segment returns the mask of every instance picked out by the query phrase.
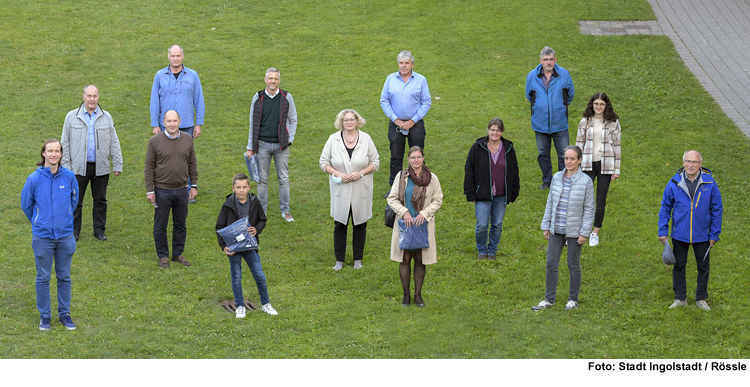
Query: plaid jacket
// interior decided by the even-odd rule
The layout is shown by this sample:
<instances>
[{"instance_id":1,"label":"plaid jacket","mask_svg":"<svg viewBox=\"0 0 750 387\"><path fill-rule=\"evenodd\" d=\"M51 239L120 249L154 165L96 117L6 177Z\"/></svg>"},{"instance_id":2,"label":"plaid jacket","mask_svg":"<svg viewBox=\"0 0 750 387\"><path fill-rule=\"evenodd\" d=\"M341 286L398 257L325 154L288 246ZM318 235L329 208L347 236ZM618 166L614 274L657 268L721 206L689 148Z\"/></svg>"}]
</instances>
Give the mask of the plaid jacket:
<instances>
[{"instance_id":1,"label":"plaid jacket","mask_svg":"<svg viewBox=\"0 0 750 387\"><path fill-rule=\"evenodd\" d=\"M606 122L603 127L604 129L602 137L602 148L601 173L610 175L615 174L620 175L621 149L621 129L619 121L613 122ZM579 123L576 141L576 145L582 149L583 153L581 168L585 171L592 171L593 137L593 120L584 118Z\"/></svg>"}]
</instances>

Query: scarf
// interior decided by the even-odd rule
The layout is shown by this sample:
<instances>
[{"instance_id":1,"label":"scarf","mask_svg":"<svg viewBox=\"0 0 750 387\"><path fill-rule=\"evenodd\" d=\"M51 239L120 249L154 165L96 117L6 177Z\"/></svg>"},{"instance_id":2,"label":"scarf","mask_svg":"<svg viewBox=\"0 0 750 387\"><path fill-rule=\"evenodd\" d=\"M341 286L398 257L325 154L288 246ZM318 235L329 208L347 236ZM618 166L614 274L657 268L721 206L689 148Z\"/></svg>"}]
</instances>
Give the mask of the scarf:
<instances>
[{"instance_id":1,"label":"scarf","mask_svg":"<svg viewBox=\"0 0 750 387\"><path fill-rule=\"evenodd\" d=\"M399 182L399 188L398 199L403 205L405 202L406 177L411 178L415 185L412 196L411 202L416 211L419 212L423 209L426 196L427 187L431 182L431 173L428 167L423 165L420 175L417 177L415 171L410 166L402 172L402 177Z\"/></svg>"}]
</instances>

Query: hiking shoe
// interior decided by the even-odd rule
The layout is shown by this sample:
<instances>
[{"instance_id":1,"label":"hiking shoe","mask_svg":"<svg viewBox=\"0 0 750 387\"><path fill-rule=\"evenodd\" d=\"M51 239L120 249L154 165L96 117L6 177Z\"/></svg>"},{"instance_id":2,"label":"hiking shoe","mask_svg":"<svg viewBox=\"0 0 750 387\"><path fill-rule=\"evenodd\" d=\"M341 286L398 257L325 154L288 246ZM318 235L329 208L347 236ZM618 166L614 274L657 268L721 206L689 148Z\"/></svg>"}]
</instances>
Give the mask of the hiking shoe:
<instances>
[{"instance_id":1,"label":"hiking shoe","mask_svg":"<svg viewBox=\"0 0 750 387\"><path fill-rule=\"evenodd\" d=\"M236 310L236 318L245 318L246 316L246 308L243 306L238 306Z\"/></svg>"},{"instance_id":2,"label":"hiking shoe","mask_svg":"<svg viewBox=\"0 0 750 387\"><path fill-rule=\"evenodd\" d=\"M488 255L487 258L487 260L494 261L496 260L496 256L494 255Z\"/></svg>"},{"instance_id":3,"label":"hiking shoe","mask_svg":"<svg viewBox=\"0 0 750 387\"><path fill-rule=\"evenodd\" d=\"M545 190L550 188L550 183L545 183L541 184L538 188L541 190Z\"/></svg>"},{"instance_id":4,"label":"hiking shoe","mask_svg":"<svg viewBox=\"0 0 750 387\"><path fill-rule=\"evenodd\" d=\"M675 299L673 303L669 307L670 309L679 307L683 306L687 306L688 304L687 300L682 301L677 299Z\"/></svg>"},{"instance_id":5,"label":"hiking shoe","mask_svg":"<svg viewBox=\"0 0 750 387\"><path fill-rule=\"evenodd\" d=\"M40 319L39 328L39 329L44 331L49 330L50 330L51 326L51 317L43 317Z\"/></svg>"},{"instance_id":6,"label":"hiking shoe","mask_svg":"<svg viewBox=\"0 0 750 387\"><path fill-rule=\"evenodd\" d=\"M355 269L362 269L363 267L363 265L361 261L355 261L353 267Z\"/></svg>"},{"instance_id":7,"label":"hiking shoe","mask_svg":"<svg viewBox=\"0 0 750 387\"><path fill-rule=\"evenodd\" d=\"M172 258L172 261L177 262L181 264L186 267L190 267L191 265L185 258L184 256L180 255L180 256Z\"/></svg>"},{"instance_id":8,"label":"hiking shoe","mask_svg":"<svg viewBox=\"0 0 750 387\"><path fill-rule=\"evenodd\" d=\"M342 270L343 266L342 262L337 261L334 267L333 266L333 270L338 271Z\"/></svg>"},{"instance_id":9,"label":"hiking shoe","mask_svg":"<svg viewBox=\"0 0 750 387\"><path fill-rule=\"evenodd\" d=\"M268 303L263 305L262 306L262 311L269 314L270 315L278 315L278 312L274 309L270 303Z\"/></svg>"},{"instance_id":10,"label":"hiking shoe","mask_svg":"<svg viewBox=\"0 0 750 387\"><path fill-rule=\"evenodd\" d=\"M696 306L703 310L710 311L711 309L705 300L698 300L700 301L696 301Z\"/></svg>"},{"instance_id":11,"label":"hiking shoe","mask_svg":"<svg viewBox=\"0 0 750 387\"><path fill-rule=\"evenodd\" d=\"M487 255L482 254L478 254L478 258L477 259L481 261L481 260L485 260L487 259Z\"/></svg>"},{"instance_id":12,"label":"hiking shoe","mask_svg":"<svg viewBox=\"0 0 750 387\"><path fill-rule=\"evenodd\" d=\"M280 215L288 222L293 222L294 220L294 219L289 212L285 212Z\"/></svg>"},{"instance_id":13,"label":"hiking shoe","mask_svg":"<svg viewBox=\"0 0 750 387\"><path fill-rule=\"evenodd\" d=\"M589 245L590 247L594 247L598 245L599 243L599 239L598 234L594 233L592 233L591 235L590 233Z\"/></svg>"},{"instance_id":14,"label":"hiking shoe","mask_svg":"<svg viewBox=\"0 0 750 387\"><path fill-rule=\"evenodd\" d=\"M531 309L534 311L540 311L547 308L554 306L554 303L551 303L545 300L543 300L537 305L532 307Z\"/></svg>"},{"instance_id":15,"label":"hiking shoe","mask_svg":"<svg viewBox=\"0 0 750 387\"><path fill-rule=\"evenodd\" d=\"M568 300L565 307L565 310L570 310L579 308L578 307L578 302L572 300Z\"/></svg>"},{"instance_id":16,"label":"hiking shoe","mask_svg":"<svg viewBox=\"0 0 750 387\"><path fill-rule=\"evenodd\" d=\"M67 330L75 330L76 326L73 322L69 314L64 314L60 316L59 321Z\"/></svg>"},{"instance_id":17,"label":"hiking shoe","mask_svg":"<svg viewBox=\"0 0 750 387\"><path fill-rule=\"evenodd\" d=\"M158 264L159 268L165 269L170 267L169 259L166 257L160 257L159 262Z\"/></svg>"}]
</instances>

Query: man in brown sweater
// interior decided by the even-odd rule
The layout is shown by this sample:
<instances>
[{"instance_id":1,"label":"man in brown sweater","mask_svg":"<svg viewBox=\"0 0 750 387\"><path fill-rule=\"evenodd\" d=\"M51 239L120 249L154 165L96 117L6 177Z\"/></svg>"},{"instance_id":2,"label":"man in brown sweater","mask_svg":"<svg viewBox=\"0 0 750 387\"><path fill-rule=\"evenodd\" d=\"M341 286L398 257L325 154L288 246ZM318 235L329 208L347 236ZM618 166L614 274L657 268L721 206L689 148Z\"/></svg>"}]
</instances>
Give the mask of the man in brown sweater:
<instances>
[{"instance_id":1,"label":"man in brown sweater","mask_svg":"<svg viewBox=\"0 0 750 387\"><path fill-rule=\"evenodd\" d=\"M145 182L147 193L147 198L155 207L153 234L160 268L169 268L169 248L166 232L171 209L173 217L172 251L171 260L179 263L187 267L192 266L182 254L184 250L186 235L186 220L188 212L188 200L197 197L197 183L198 179L197 162L192 137L188 135L182 135L179 129L180 121L179 114L173 109L164 114L165 131L154 136L149 139L145 161ZM191 183L188 190L188 177Z\"/></svg>"}]
</instances>

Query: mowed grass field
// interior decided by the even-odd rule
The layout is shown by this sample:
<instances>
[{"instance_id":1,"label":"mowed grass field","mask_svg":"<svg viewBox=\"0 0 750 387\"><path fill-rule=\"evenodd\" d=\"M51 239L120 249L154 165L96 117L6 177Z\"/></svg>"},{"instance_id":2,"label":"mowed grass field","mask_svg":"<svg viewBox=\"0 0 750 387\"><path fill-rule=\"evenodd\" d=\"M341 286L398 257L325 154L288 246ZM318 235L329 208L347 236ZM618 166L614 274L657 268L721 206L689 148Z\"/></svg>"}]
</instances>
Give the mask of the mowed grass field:
<instances>
[{"instance_id":1,"label":"mowed grass field","mask_svg":"<svg viewBox=\"0 0 750 387\"><path fill-rule=\"evenodd\" d=\"M577 20L642 20L655 18L646 1L585 0L544 3L529 1L288 1L273 3L216 1L20 1L0 3L0 170L4 179L0 192L0 358L745 358L749 357L747 227L749 197L747 179L750 143L721 111L681 61L668 38L661 36L586 36L578 33ZM604 90L610 97L623 126L622 175L611 187L600 246L583 248L580 310L566 312L561 305L537 314L529 309L543 298L546 243L539 229L547 193L537 189L541 179L524 91L525 78L545 44L557 50L558 63L570 71L577 91L569 113L574 128L591 94ZM65 114L81 104L82 87L91 82L100 88L100 105L114 117L125 161L123 176L110 176L107 242L95 241L91 229L91 195L85 198L83 228L73 263L73 318L79 329L70 333L54 321L50 332L39 332L30 224L20 209L20 189L35 166L43 140L60 136ZM214 222L235 173L243 172L251 95L264 87L263 72L271 66L281 69L281 88L293 93L300 121L289 161L294 222L288 225L279 215L276 176L270 178L269 222L261 237L261 255L272 303L281 314L273 317L256 310L240 321L218 304L232 298L227 260L215 241ZM426 76L434 100L426 122L426 162L441 181L445 199L436 219L439 263L428 268L424 290L426 308L402 308L397 264L389 260L390 229L382 225L388 176L387 122L378 101L386 75L397 70L396 54L410 49L416 58L414 70ZM185 65L199 72L205 94L206 122L196 143L199 171L199 203L190 207L185 255L193 266L158 270L152 234L154 208L146 201L143 174L145 151L150 134L149 97L155 71L167 66L166 50L173 43L185 47ZM672 311L671 268L661 264L656 222L664 185L679 168L686 149L698 149L717 180L724 199L723 234L713 250L708 313L696 308L691 294L689 307ZM354 108L369 121L363 129L372 136L380 153L381 169L375 173L374 219L370 220L363 271L351 269L351 249L343 272L331 271L334 261L327 178L317 163L337 111ZM473 207L463 196L463 166L467 152L494 115L505 120L507 138L515 143L521 170L521 197L507 209L498 261L476 262ZM244 271L245 298L259 301L248 269ZM561 264L558 299L567 297L568 269ZM695 291L695 263L688 261L688 294Z\"/></svg>"}]
</instances>

